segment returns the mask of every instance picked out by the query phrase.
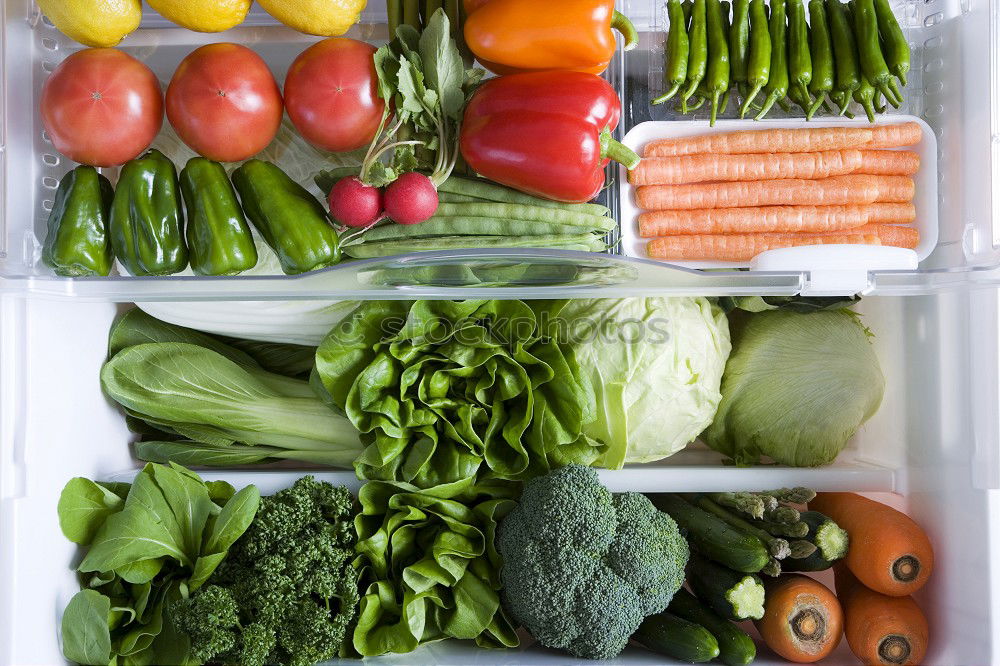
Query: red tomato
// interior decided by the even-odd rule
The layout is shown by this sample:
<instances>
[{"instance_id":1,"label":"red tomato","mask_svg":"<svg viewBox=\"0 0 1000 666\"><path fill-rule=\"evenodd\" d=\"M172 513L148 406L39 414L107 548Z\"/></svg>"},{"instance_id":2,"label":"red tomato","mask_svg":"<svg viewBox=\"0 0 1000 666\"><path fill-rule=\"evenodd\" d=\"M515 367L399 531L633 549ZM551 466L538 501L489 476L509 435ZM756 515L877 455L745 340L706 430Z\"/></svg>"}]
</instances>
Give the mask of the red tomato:
<instances>
[{"instance_id":1,"label":"red tomato","mask_svg":"<svg viewBox=\"0 0 1000 666\"><path fill-rule=\"evenodd\" d=\"M285 85L285 100L290 119L302 136L318 148L336 152L350 151L369 144L377 132L384 108L384 102L377 94L377 77L373 62L374 47L366 43L347 38L330 38L315 44L299 55L288 70Z\"/></svg>"},{"instance_id":2,"label":"red tomato","mask_svg":"<svg viewBox=\"0 0 1000 666\"><path fill-rule=\"evenodd\" d=\"M83 49L69 56L55 69L44 83L40 106L42 122L56 149L71 160L92 166L107 167L123 164L141 153L150 145L162 126L163 114L163 95L158 79L146 65L124 52L111 48Z\"/></svg>"},{"instance_id":3,"label":"red tomato","mask_svg":"<svg viewBox=\"0 0 1000 666\"><path fill-rule=\"evenodd\" d=\"M235 162L251 158L265 148L274 138L280 126L283 112L282 96L278 85L264 60L248 47L230 43L218 43L200 47L188 55L179 65L167 89L166 98L167 117L181 139L191 148L208 159L223 162Z\"/></svg>"}]
</instances>

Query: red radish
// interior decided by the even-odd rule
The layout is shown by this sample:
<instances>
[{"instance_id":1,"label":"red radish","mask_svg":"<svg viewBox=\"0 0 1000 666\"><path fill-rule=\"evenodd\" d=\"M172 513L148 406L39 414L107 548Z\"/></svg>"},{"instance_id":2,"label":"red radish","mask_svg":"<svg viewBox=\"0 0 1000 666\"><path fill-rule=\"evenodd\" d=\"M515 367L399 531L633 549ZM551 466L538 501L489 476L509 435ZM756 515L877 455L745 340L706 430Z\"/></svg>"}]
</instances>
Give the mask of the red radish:
<instances>
[{"instance_id":1,"label":"red radish","mask_svg":"<svg viewBox=\"0 0 1000 666\"><path fill-rule=\"evenodd\" d=\"M332 217L338 222L349 227L358 228L364 228L370 226L376 222L383 213L383 198L381 190L375 187L364 184L356 177L348 177L340 180L332 188L329 194L328 200Z\"/></svg>"},{"instance_id":2,"label":"red radish","mask_svg":"<svg viewBox=\"0 0 1000 666\"><path fill-rule=\"evenodd\" d=\"M385 211L387 216L397 223L406 225L419 223L428 219L436 212L439 202L436 188L430 178L417 172L409 172L403 174L387 187L385 193Z\"/></svg>"}]
</instances>

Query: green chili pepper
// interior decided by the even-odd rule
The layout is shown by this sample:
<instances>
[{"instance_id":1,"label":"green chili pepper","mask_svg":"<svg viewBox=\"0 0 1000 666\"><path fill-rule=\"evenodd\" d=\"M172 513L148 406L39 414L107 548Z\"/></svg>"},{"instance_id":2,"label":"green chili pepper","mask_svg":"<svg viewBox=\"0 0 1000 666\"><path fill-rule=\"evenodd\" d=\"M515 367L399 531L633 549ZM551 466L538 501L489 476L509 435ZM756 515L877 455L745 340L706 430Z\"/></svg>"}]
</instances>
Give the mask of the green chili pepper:
<instances>
[{"instance_id":1,"label":"green chili pepper","mask_svg":"<svg viewBox=\"0 0 1000 666\"><path fill-rule=\"evenodd\" d=\"M691 15L693 6L693 0L685 0L681 3L684 19L684 25L685 29L689 29Z\"/></svg>"},{"instance_id":2,"label":"green chili pepper","mask_svg":"<svg viewBox=\"0 0 1000 666\"><path fill-rule=\"evenodd\" d=\"M746 84L748 80L748 67L750 24L749 20L750 0L734 0L733 4L732 21L729 32L731 79L736 84Z\"/></svg>"},{"instance_id":3,"label":"green chili pepper","mask_svg":"<svg viewBox=\"0 0 1000 666\"><path fill-rule=\"evenodd\" d=\"M806 115L807 120L811 119L821 105L825 104L825 96L833 90L834 82L834 64L831 40L825 14L823 0L810 0L809 4L810 40L812 67L812 80L809 86L809 91L815 98Z\"/></svg>"},{"instance_id":4,"label":"green chili pepper","mask_svg":"<svg viewBox=\"0 0 1000 666\"><path fill-rule=\"evenodd\" d=\"M808 87L812 79L812 66L807 22L806 21L804 0L788 0L788 50L789 86L796 91L795 97L790 96L806 113L811 106L812 101L809 95Z\"/></svg>"},{"instance_id":5,"label":"green chili pepper","mask_svg":"<svg viewBox=\"0 0 1000 666\"><path fill-rule=\"evenodd\" d=\"M896 99L889 85L892 76L889 70L882 52L879 40L879 30L873 0L852 0L853 12L853 21L862 73L875 88L881 91L890 102Z\"/></svg>"},{"instance_id":6,"label":"green chili pepper","mask_svg":"<svg viewBox=\"0 0 1000 666\"><path fill-rule=\"evenodd\" d=\"M689 45L689 55L686 81L687 87L682 96L682 108L686 109L688 99L694 94L704 78L707 70L708 48L707 31L706 0L694 0L688 37Z\"/></svg>"},{"instance_id":7,"label":"green chili pepper","mask_svg":"<svg viewBox=\"0 0 1000 666\"><path fill-rule=\"evenodd\" d=\"M848 14L848 7L839 0L825 0L828 20L832 39L832 43L835 60L835 91L840 102L840 113L844 115L851 100L852 93L861 86L858 52L852 27L853 23Z\"/></svg>"},{"instance_id":8,"label":"green chili pepper","mask_svg":"<svg viewBox=\"0 0 1000 666\"><path fill-rule=\"evenodd\" d=\"M688 53L689 49L686 25L680 0L668 0L667 6L670 24L666 47L665 79L668 90L662 95L653 100L652 104L660 104L672 98L680 89L686 80L688 64Z\"/></svg>"},{"instance_id":9,"label":"green chili pepper","mask_svg":"<svg viewBox=\"0 0 1000 666\"><path fill-rule=\"evenodd\" d=\"M199 157L190 160L180 174L180 184L186 209L187 223L186 233L192 270L198 275L234 275L254 267L258 259L255 243L234 189L222 164Z\"/></svg>"},{"instance_id":10,"label":"green chili pepper","mask_svg":"<svg viewBox=\"0 0 1000 666\"><path fill-rule=\"evenodd\" d=\"M869 122L874 123L875 119L874 99L876 94L876 90L866 76L862 75L861 84L859 88L852 93L853 99L861 105L865 111Z\"/></svg>"},{"instance_id":11,"label":"green chili pepper","mask_svg":"<svg viewBox=\"0 0 1000 666\"><path fill-rule=\"evenodd\" d=\"M59 184L48 219L46 236L43 247L42 259L57 275L70 277L93 276L105 276L109 274L114 260L108 236L108 223L114 192L110 181L90 166L80 166L64 176Z\"/></svg>"},{"instance_id":12,"label":"green chili pepper","mask_svg":"<svg viewBox=\"0 0 1000 666\"><path fill-rule=\"evenodd\" d=\"M720 0L706 0L708 43L709 52L706 83L707 92L712 104L710 116L710 126L714 126L719 108L719 101L729 88L730 79L729 46L723 18L722 8Z\"/></svg>"},{"instance_id":13,"label":"green chili pepper","mask_svg":"<svg viewBox=\"0 0 1000 666\"><path fill-rule=\"evenodd\" d=\"M744 102L740 109L740 117L744 118L754 100L763 88L767 85L769 78L771 55L771 46L766 5L763 0L750 0L749 10L750 32L750 44L747 63L747 85L751 87L748 93L744 95Z\"/></svg>"},{"instance_id":14,"label":"green chili pepper","mask_svg":"<svg viewBox=\"0 0 1000 666\"><path fill-rule=\"evenodd\" d=\"M901 84L905 86L907 81L906 75L910 68L910 47L887 0L875 0L874 5L878 25L878 29L883 41L882 48L889 69L898 79Z\"/></svg>"},{"instance_id":15,"label":"green chili pepper","mask_svg":"<svg viewBox=\"0 0 1000 666\"><path fill-rule=\"evenodd\" d=\"M335 264L340 260L339 238L329 222L323 205L304 188L273 164L254 159L245 163L233 173L232 180L238 192L247 216L279 258L283 271L287 274L299 274Z\"/></svg>"},{"instance_id":16,"label":"green chili pepper","mask_svg":"<svg viewBox=\"0 0 1000 666\"><path fill-rule=\"evenodd\" d=\"M150 150L144 155L125 164L120 173L111 211L109 227L112 247L117 258L132 275L147 276L169 275L183 270L188 264L188 253L183 234L183 217L178 179L174 164L158 150Z\"/></svg>"},{"instance_id":17,"label":"green chili pepper","mask_svg":"<svg viewBox=\"0 0 1000 666\"><path fill-rule=\"evenodd\" d=\"M783 102L788 90L789 80L789 74L787 62L786 26L785 0L772 0L770 6L769 32L771 47L770 76L767 84L764 89L766 96L761 109L755 117L756 121L764 118L776 102Z\"/></svg>"}]
</instances>

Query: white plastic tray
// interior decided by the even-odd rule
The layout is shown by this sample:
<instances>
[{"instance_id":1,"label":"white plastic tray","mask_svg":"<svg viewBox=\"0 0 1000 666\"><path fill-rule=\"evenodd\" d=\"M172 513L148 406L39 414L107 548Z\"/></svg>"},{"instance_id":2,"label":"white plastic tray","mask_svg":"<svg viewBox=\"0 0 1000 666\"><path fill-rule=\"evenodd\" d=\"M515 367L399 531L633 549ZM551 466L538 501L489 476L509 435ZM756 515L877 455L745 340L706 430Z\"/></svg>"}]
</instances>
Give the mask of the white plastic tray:
<instances>
[{"instance_id":1,"label":"white plastic tray","mask_svg":"<svg viewBox=\"0 0 1000 666\"><path fill-rule=\"evenodd\" d=\"M920 171L914 176L915 190L916 227L920 234L920 242L915 251L889 247L875 247L847 245L822 245L772 250L767 253L771 261L785 269L810 270L814 259L825 258L828 262L831 257L853 269L878 270L896 270L914 268L934 250L938 240L938 205L937 150L936 137L926 122L916 116L906 115L885 115L877 117L876 124L918 123L923 131L922 140L916 145L905 148L919 153L921 161ZM672 121L649 121L638 124L625 135L623 143L641 155L645 144L652 140L706 134L758 129L844 126L849 125L864 126L869 125L865 119L829 118L816 119L807 124L804 120L783 118L759 121L745 120L719 120L713 128L704 120ZM635 203L635 188L628 182L626 168L620 167L620 222L622 251L626 256L648 258L646 247L649 240L639 236L638 217L643 212ZM697 261L670 261L669 263L691 268L730 268L751 267L751 262ZM780 261L785 254L789 261Z\"/></svg>"}]
</instances>

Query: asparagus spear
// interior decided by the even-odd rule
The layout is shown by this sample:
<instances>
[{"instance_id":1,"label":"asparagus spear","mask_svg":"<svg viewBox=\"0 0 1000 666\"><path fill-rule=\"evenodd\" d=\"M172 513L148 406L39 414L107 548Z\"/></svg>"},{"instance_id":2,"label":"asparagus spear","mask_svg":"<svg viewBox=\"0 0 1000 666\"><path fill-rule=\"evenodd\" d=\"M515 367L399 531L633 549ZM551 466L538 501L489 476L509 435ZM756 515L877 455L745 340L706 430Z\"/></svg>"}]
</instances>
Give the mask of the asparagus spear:
<instances>
[{"instance_id":1,"label":"asparagus spear","mask_svg":"<svg viewBox=\"0 0 1000 666\"><path fill-rule=\"evenodd\" d=\"M790 542L789 541L790 551L789 558L796 559L803 559L809 557L816 552L817 548L816 544L806 540L795 540Z\"/></svg>"},{"instance_id":2,"label":"asparagus spear","mask_svg":"<svg viewBox=\"0 0 1000 666\"><path fill-rule=\"evenodd\" d=\"M786 540L778 538L764 530L737 516L715 502L707 496L702 495L695 498L694 502L696 506L718 517L734 528L744 532L758 537L764 542L773 558L782 559L790 555L790 546Z\"/></svg>"}]
</instances>

